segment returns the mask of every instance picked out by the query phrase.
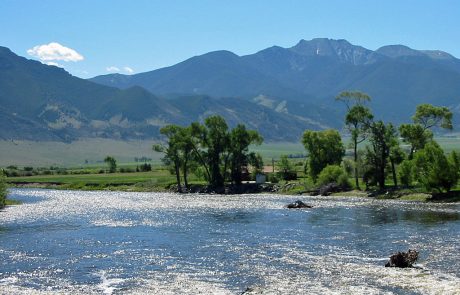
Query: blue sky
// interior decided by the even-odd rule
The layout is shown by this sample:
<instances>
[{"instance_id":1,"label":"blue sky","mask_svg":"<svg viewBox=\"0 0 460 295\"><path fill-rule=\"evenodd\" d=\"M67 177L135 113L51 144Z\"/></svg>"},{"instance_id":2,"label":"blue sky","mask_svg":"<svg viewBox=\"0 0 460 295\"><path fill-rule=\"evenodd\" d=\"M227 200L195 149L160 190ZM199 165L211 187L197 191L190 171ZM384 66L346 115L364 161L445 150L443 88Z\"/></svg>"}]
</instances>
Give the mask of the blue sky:
<instances>
[{"instance_id":1,"label":"blue sky","mask_svg":"<svg viewBox=\"0 0 460 295\"><path fill-rule=\"evenodd\" d=\"M139 73L174 64L190 57L215 50L226 49L241 55L250 54L273 45L288 47L295 45L299 40L326 37L336 39L346 39L352 43L374 50L384 45L403 44L416 49L440 49L460 58L460 0L342 0L292 1L249 0L243 1L179 0L175 1L135 0L127 1L107 0L56 1L46 0L0 0L0 45L8 47L16 53L25 57L39 59L38 54L50 48L32 48L54 42L65 47L58 54L64 53L69 58L54 60L52 55L45 62L58 63L74 75L86 78L115 71Z\"/></svg>"}]
</instances>

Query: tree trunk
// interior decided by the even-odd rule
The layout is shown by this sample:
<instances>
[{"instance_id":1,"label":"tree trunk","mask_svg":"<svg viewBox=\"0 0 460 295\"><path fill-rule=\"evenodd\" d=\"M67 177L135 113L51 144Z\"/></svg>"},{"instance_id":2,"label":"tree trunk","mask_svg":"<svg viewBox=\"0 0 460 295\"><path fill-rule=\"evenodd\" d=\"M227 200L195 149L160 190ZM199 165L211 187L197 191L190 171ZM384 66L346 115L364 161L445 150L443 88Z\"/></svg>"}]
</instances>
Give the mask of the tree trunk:
<instances>
[{"instance_id":1,"label":"tree trunk","mask_svg":"<svg viewBox=\"0 0 460 295\"><path fill-rule=\"evenodd\" d=\"M188 184L188 180L187 176L188 172L187 173L188 167L187 168L188 162L188 156L185 156L184 161L183 173L184 181L185 188L188 189L189 185Z\"/></svg>"},{"instance_id":2,"label":"tree trunk","mask_svg":"<svg viewBox=\"0 0 460 295\"><path fill-rule=\"evenodd\" d=\"M193 150L195 153L195 154L205 169L205 171L209 180L211 179L211 175L209 169L209 167L198 150L195 146L193 146Z\"/></svg>"},{"instance_id":3,"label":"tree trunk","mask_svg":"<svg viewBox=\"0 0 460 295\"><path fill-rule=\"evenodd\" d=\"M379 186L380 190L384 190L385 188L385 170L386 160L385 153L385 149L382 149L381 157L380 161L380 165L379 170L380 170L379 181Z\"/></svg>"},{"instance_id":4,"label":"tree trunk","mask_svg":"<svg viewBox=\"0 0 460 295\"><path fill-rule=\"evenodd\" d=\"M408 160L412 160L413 158L414 151L414 147L412 145L410 151L409 155Z\"/></svg>"},{"instance_id":5,"label":"tree trunk","mask_svg":"<svg viewBox=\"0 0 460 295\"><path fill-rule=\"evenodd\" d=\"M176 160L174 163L175 169L176 179L178 187L179 194L180 193L182 193L182 189L181 184L180 175L179 164Z\"/></svg>"},{"instance_id":6,"label":"tree trunk","mask_svg":"<svg viewBox=\"0 0 460 295\"><path fill-rule=\"evenodd\" d=\"M357 152L357 140L355 137L354 144L354 167L355 185L357 190L360 190L358 175L358 165L357 161L358 157Z\"/></svg>"},{"instance_id":7,"label":"tree trunk","mask_svg":"<svg viewBox=\"0 0 460 295\"><path fill-rule=\"evenodd\" d=\"M394 184L395 187L399 186L398 185L396 173L394 160L390 157L390 160L392 169L392 173Z\"/></svg>"}]
</instances>

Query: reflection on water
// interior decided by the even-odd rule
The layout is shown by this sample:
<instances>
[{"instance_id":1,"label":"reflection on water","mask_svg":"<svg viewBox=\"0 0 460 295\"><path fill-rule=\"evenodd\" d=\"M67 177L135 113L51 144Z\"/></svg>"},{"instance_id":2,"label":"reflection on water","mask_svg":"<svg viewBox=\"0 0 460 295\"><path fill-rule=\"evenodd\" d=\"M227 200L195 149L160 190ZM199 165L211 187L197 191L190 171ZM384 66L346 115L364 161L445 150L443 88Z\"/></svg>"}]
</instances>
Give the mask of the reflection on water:
<instances>
[{"instance_id":1,"label":"reflection on water","mask_svg":"<svg viewBox=\"0 0 460 295\"><path fill-rule=\"evenodd\" d=\"M214 195L182 195L150 193L92 192L37 190L13 190L14 197L24 201L24 205L9 207L0 213L0 294L62 293L83 294L100 293L113 294L195 294L200 293L239 294L248 287L269 294L380 294L386 292L390 294L457 294L460 289L460 205L455 205L383 201L372 201L356 198L302 197L305 202L312 204L315 208L304 210L288 210L283 207L298 197L271 195L218 196ZM420 250L420 268L404 270L383 268L385 261L391 253L410 248Z\"/></svg>"}]
</instances>

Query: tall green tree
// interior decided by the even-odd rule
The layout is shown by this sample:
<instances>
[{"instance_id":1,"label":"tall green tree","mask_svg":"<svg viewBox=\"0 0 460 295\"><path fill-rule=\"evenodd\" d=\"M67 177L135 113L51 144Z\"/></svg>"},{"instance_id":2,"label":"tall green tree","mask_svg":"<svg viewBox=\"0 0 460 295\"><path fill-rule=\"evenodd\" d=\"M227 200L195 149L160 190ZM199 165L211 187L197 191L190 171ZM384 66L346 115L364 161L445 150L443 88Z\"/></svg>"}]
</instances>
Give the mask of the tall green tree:
<instances>
[{"instance_id":1,"label":"tall green tree","mask_svg":"<svg viewBox=\"0 0 460 295\"><path fill-rule=\"evenodd\" d=\"M397 141L397 133L392 123L386 124L382 121L372 122L370 129L370 145L366 147L365 161L368 168L365 174L365 180L371 179L378 184L382 191L385 187L386 169L390 155L391 149Z\"/></svg>"},{"instance_id":2,"label":"tall green tree","mask_svg":"<svg viewBox=\"0 0 460 295\"><path fill-rule=\"evenodd\" d=\"M395 136L391 144L389 156L389 160L391 167L392 174L394 186L396 187L398 186L398 182L396 165L400 164L404 161L406 156L405 153L401 147L400 148L399 142L396 136Z\"/></svg>"},{"instance_id":3,"label":"tall green tree","mask_svg":"<svg viewBox=\"0 0 460 295\"><path fill-rule=\"evenodd\" d=\"M248 166L250 158L249 155L249 145L254 144L260 145L262 143L263 139L257 131L251 130L247 130L244 124L239 124L231 130L230 135L230 141L228 154L229 156L231 176L231 181L236 184L241 184L242 180L242 169Z\"/></svg>"},{"instance_id":4,"label":"tall green tree","mask_svg":"<svg viewBox=\"0 0 460 295\"><path fill-rule=\"evenodd\" d=\"M356 91L343 91L336 98L336 100L344 102L347 108L347 113L345 119L345 124L351 135L351 143L353 148L354 162L355 163L354 167L355 185L357 189L359 189L358 168L357 161L358 163L358 144L362 143L367 137L369 128L373 119L373 115L370 109L365 104L371 100L370 96L362 92Z\"/></svg>"},{"instance_id":5,"label":"tall green tree","mask_svg":"<svg viewBox=\"0 0 460 295\"><path fill-rule=\"evenodd\" d=\"M176 176L176 180L179 192L182 192L181 178L180 173L181 166L183 165L183 159L181 155L182 136L182 131L183 127L175 125L168 125L161 128L159 132L167 138L166 142L166 146L160 144L156 144L152 147L154 151L164 153L163 161L167 166L171 165L173 168Z\"/></svg>"},{"instance_id":6,"label":"tall green tree","mask_svg":"<svg viewBox=\"0 0 460 295\"><path fill-rule=\"evenodd\" d=\"M412 118L415 124L421 124L425 130L434 127L438 127L450 130L453 128L452 123L452 119L453 113L446 107L440 107L434 106L430 104L422 104L417 106L415 115Z\"/></svg>"},{"instance_id":7,"label":"tall green tree","mask_svg":"<svg viewBox=\"0 0 460 295\"><path fill-rule=\"evenodd\" d=\"M224 163L224 155L228 150L230 139L228 130L228 126L224 119L220 116L210 116L205 119L203 133L201 136L203 146L206 151L205 156L207 164L202 163L208 167L209 175L210 179L209 180L211 186L218 187L222 187L225 181L224 174L221 168Z\"/></svg>"},{"instance_id":8,"label":"tall green tree","mask_svg":"<svg viewBox=\"0 0 460 295\"><path fill-rule=\"evenodd\" d=\"M303 135L302 142L308 153L309 160L308 163L308 171L313 180L316 181L318 174L328 165L340 165L340 164L345 153L345 149L338 131L330 129L329 130L317 131L306 130Z\"/></svg>"},{"instance_id":9,"label":"tall green tree","mask_svg":"<svg viewBox=\"0 0 460 295\"><path fill-rule=\"evenodd\" d=\"M460 165L458 156L456 152L451 153L450 157L446 157L443 150L435 141L429 143L421 150L415 153L414 162L417 180L428 190L436 190L439 192L449 192L457 183L459 179L459 171Z\"/></svg>"},{"instance_id":10,"label":"tall green tree","mask_svg":"<svg viewBox=\"0 0 460 295\"><path fill-rule=\"evenodd\" d=\"M196 139L194 138L191 126L183 127L179 129L178 135L177 142L179 150L179 155L181 158L182 169L184 182L184 186L188 189L189 186L188 181L188 175L190 168L193 164L195 159L194 156L194 152L196 143Z\"/></svg>"},{"instance_id":11,"label":"tall green tree","mask_svg":"<svg viewBox=\"0 0 460 295\"><path fill-rule=\"evenodd\" d=\"M415 151L423 149L425 145L429 142L433 140L433 133L429 130L424 129L423 125L417 124L400 124L399 131L402 138L404 142L409 144L410 146L409 159L412 159Z\"/></svg>"},{"instance_id":12,"label":"tall green tree","mask_svg":"<svg viewBox=\"0 0 460 295\"><path fill-rule=\"evenodd\" d=\"M115 173L116 171L117 166L115 158L111 156L107 156L104 160L105 163L108 164L109 168L109 172L111 173Z\"/></svg>"},{"instance_id":13,"label":"tall green tree","mask_svg":"<svg viewBox=\"0 0 460 295\"><path fill-rule=\"evenodd\" d=\"M411 124L402 124L399 129L403 141L411 145L409 156L411 160L415 151L423 149L425 145L433 140L433 134L430 129L435 127L450 130L452 129L452 112L446 107L439 107L428 104L422 104L417 106L415 115L412 117L413 123Z\"/></svg>"}]
</instances>

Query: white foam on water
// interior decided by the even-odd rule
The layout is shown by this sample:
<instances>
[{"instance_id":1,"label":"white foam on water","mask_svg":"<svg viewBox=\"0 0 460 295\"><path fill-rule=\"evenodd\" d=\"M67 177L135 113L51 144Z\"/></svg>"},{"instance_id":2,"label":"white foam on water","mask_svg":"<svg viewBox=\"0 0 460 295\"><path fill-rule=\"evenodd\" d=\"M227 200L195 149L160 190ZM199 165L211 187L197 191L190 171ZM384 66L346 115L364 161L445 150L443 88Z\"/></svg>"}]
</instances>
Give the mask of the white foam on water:
<instances>
[{"instance_id":1,"label":"white foam on water","mask_svg":"<svg viewBox=\"0 0 460 295\"><path fill-rule=\"evenodd\" d=\"M105 294L113 294L113 292L119 289L118 285L124 282L126 280L119 278L108 278L106 272L102 271L97 274L100 276L101 282L98 286L98 289L102 291L104 295Z\"/></svg>"}]
</instances>

